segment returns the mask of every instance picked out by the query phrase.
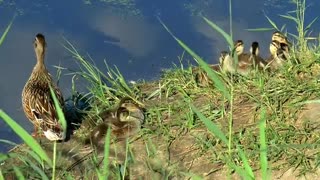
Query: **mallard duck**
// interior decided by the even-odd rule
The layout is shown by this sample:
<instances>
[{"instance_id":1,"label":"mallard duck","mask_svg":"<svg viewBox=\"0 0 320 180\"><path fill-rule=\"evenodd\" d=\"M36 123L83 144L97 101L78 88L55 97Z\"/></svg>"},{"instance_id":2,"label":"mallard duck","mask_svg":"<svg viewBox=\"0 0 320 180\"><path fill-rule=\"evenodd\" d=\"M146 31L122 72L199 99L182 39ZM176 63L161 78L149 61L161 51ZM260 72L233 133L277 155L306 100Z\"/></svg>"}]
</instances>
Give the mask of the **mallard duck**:
<instances>
[{"instance_id":1,"label":"mallard duck","mask_svg":"<svg viewBox=\"0 0 320 180\"><path fill-rule=\"evenodd\" d=\"M37 62L30 76L23 89L22 94L22 104L24 112L26 116L34 125L34 129L33 136L38 136L38 132L39 128L42 131L46 138L52 141L61 140L65 140L65 134L62 129L58 121L57 113L54 104L50 91L50 86L51 86L62 108L64 105L64 100L61 92L58 87L53 81L51 76L46 68L44 63L46 47L46 43L44 35L40 34L37 34L34 41L34 48L36 56Z\"/></svg>"},{"instance_id":2,"label":"mallard duck","mask_svg":"<svg viewBox=\"0 0 320 180\"><path fill-rule=\"evenodd\" d=\"M271 68L273 70L277 69L283 65L289 57L288 50L289 47L288 46L286 43L280 43L279 41L275 40L270 43L270 45L269 50L271 55L270 56L267 60L267 68Z\"/></svg>"},{"instance_id":3,"label":"mallard duck","mask_svg":"<svg viewBox=\"0 0 320 180\"><path fill-rule=\"evenodd\" d=\"M127 138L137 133L140 129L145 117L142 109L136 104L132 102L126 102L127 100L121 100L118 107L114 112L106 111L100 115L103 120L103 122L94 128L90 134L90 137L84 142L88 143L90 142L96 146L100 146L104 143L104 139L107 131L110 126L111 132L111 136L117 140L122 140Z\"/></svg>"}]
</instances>

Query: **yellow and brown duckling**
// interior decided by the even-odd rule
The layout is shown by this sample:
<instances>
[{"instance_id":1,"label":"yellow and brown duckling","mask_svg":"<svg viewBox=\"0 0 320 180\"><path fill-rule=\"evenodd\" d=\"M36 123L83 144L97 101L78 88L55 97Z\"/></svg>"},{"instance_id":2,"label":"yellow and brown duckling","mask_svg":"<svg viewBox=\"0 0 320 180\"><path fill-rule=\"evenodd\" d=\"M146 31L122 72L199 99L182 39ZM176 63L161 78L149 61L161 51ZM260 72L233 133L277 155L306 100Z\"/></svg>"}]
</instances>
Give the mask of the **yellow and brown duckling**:
<instances>
[{"instance_id":1,"label":"yellow and brown duckling","mask_svg":"<svg viewBox=\"0 0 320 180\"><path fill-rule=\"evenodd\" d=\"M248 75L251 70L256 66L260 69L262 69L265 65L266 64L264 60L259 55L259 46L258 42L253 42L250 49L250 53L244 53L244 44L242 40L237 40L235 43L234 48L232 51L232 55L229 54L225 55L221 55L220 60L221 62L222 60L222 69L226 72L228 72L233 73L237 71L239 74L244 75ZM235 53L238 57L238 64L236 68L235 66L235 61L234 59ZM221 58L221 57L225 57L223 58Z\"/></svg>"},{"instance_id":2,"label":"yellow and brown duckling","mask_svg":"<svg viewBox=\"0 0 320 180\"><path fill-rule=\"evenodd\" d=\"M272 69L270 70L275 70L281 67L286 61L289 57L288 49L289 49L288 45L285 43L280 43L279 41L275 40L270 43L269 51L270 49L270 56L267 60L267 66L265 67Z\"/></svg>"},{"instance_id":3,"label":"yellow and brown duckling","mask_svg":"<svg viewBox=\"0 0 320 180\"><path fill-rule=\"evenodd\" d=\"M242 40L237 40L234 45L234 49L231 51L231 55L229 52L225 51L221 51L219 59L219 64L208 65L213 69L213 70L218 72L222 71L224 72L235 73L234 61L233 57L235 52L238 56L243 53L244 49L244 45ZM195 74L195 81L202 86L207 86L211 84L211 82L209 78L208 77L207 73L206 73L201 69L197 67L192 69L192 73Z\"/></svg>"},{"instance_id":4,"label":"yellow and brown duckling","mask_svg":"<svg viewBox=\"0 0 320 180\"><path fill-rule=\"evenodd\" d=\"M222 51L220 54L220 55L219 59L222 71L224 72L233 73L231 74L235 73L235 65L234 65L235 63L233 58L231 54L225 51Z\"/></svg>"},{"instance_id":5,"label":"yellow and brown duckling","mask_svg":"<svg viewBox=\"0 0 320 180\"><path fill-rule=\"evenodd\" d=\"M104 144L105 140L105 136L109 127L111 131L111 137L117 140L122 140L127 138L135 134L140 130L145 118L144 114L143 109L136 104L132 102L125 102L129 99L125 98L126 99L122 99L115 111L106 111L100 115L103 120L103 122L94 128L90 134L89 138L85 140L85 143L91 143L96 146L100 147Z\"/></svg>"},{"instance_id":6,"label":"yellow and brown duckling","mask_svg":"<svg viewBox=\"0 0 320 180\"><path fill-rule=\"evenodd\" d=\"M212 84L212 82L209 78L207 74L204 70L199 67L193 67L192 70L192 74L194 75L196 83L203 87L207 86ZM219 61L219 64L208 64L211 69L217 72L220 72L221 70L221 66L223 61L224 60L220 59L225 57L221 57L222 55L221 55ZM225 56L228 53L225 51L223 51L223 56Z\"/></svg>"},{"instance_id":7,"label":"yellow and brown duckling","mask_svg":"<svg viewBox=\"0 0 320 180\"><path fill-rule=\"evenodd\" d=\"M259 43L255 41L256 42L253 42L250 49L251 57L250 62L253 63L254 67L256 67L261 70L265 67L267 63L266 63L264 59L259 55L260 53Z\"/></svg>"},{"instance_id":8,"label":"yellow and brown duckling","mask_svg":"<svg viewBox=\"0 0 320 180\"><path fill-rule=\"evenodd\" d=\"M212 82L209 78L207 73L202 69L198 67L193 67L192 70L192 74L194 74L195 79L196 83L203 87L204 87L208 86L212 84ZM209 67L213 70L217 72L220 72L221 70L220 64L209 64Z\"/></svg>"},{"instance_id":9,"label":"yellow and brown duckling","mask_svg":"<svg viewBox=\"0 0 320 180\"><path fill-rule=\"evenodd\" d=\"M51 141L64 140L65 138L65 133L59 123L57 114L55 106L50 91L50 85L53 90L62 108L64 105L64 100L61 92L57 85L53 82L52 78L47 69L44 62L45 57L46 45L45 37L41 34L37 34L34 41L34 48L36 56L37 62L30 76L23 89L22 94L22 104L24 112L27 118L33 123L35 131L34 130L33 136L38 137L38 130L42 131L45 137Z\"/></svg>"},{"instance_id":10,"label":"yellow and brown duckling","mask_svg":"<svg viewBox=\"0 0 320 180\"><path fill-rule=\"evenodd\" d=\"M288 53L292 44L291 45L291 41L290 43L288 39L282 32L278 31L275 31L272 35L271 41L274 42L272 41L276 41L283 44L284 45L286 45L287 49L286 49Z\"/></svg>"},{"instance_id":11,"label":"yellow and brown duckling","mask_svg":"<svg viewBox=\"0 0 320 180\"><path fill-rule=\"evenodd\" d=\"M226 51L222 51L220 54L219 61L222 68L223 72L235 73L236 70L235 65L235 59L234 61L235 53L238 57L238 60L240 55L244 56L243 55L244 48L244 44L242 40L238 40L234 42L234 47L232 50L230 55L230 53ZM238 63L239 65L239 62Z\"/></svg>"},{"instance_id":12,"label":"yellow and brown duckling","mask_svg":"<svg viewBox=\"0 0 320 180\"><path fill-rule=\"evenodd\" d=\"M242 40L238 40L234 42L234 48L232 52L232 54L233 56L235 52L238 56L242 54L243 54L244 50L244 44Z\"/></svg>"}]
</instances>

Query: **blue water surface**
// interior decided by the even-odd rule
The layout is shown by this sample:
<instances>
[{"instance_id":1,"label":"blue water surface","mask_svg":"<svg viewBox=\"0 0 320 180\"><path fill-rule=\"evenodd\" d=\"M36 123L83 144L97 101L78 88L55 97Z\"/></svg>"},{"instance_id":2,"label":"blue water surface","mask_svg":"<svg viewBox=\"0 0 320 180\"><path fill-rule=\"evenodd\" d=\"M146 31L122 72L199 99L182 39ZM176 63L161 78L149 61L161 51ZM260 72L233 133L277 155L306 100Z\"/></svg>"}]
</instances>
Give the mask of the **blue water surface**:
<instances>
[{"instance_id":1,"label":"blue water surface","mask_svg":"<svg viewBox=\"0 0 320 180\"><path fill-rule=\"evenodd\" d=\"M86 0L50 1L39 0L29 1L20 0L12 1L0 0L0 35L16 14L13 25L0 49L0 107L26 129L30 132L34 129L26 118L21 107L21 91L31 72L36 61L32 45L35 35L40 32L46 36L48 47L46 57L46 65L53 76L57 75L55 65L74 70L79 69L71 54L63 46L65 38L73 44L81 54L90 56L101 70L106 71L104 60L110 65L116 65L127 80L135 80L144 79L148 81L156 80L163 69L172 68L174 64L179 64L178 58L184 51L174 40L158 21L157 16L167 25L176 36L182 40L209 63L216 63L219 52L228 48L224 39L207 25L199 15L201 13L224 29L229 33L229 5L227 0L181 0L177 1L169 0L154 1L146 0L137 1L129 0L127 4L121 4L109 0L93 1ZM233 29L234 39L244 39L248 51L251 41L259 41L263 57L267 56L272 31L260 32L250 32L246 29L271 27L265 16L269 17L280 27L286 24L288 32L296 34L295 24L279 16L295 9L295 5L283 0L244 0L240 1L233 1ZM6 139L18 143L22 142L4 122L0 119L0 139ZM320 6L320 2L315 0L307 0L308 7L305 17L306 24L318 15L317 11ZM67 98L71 93L71 76L65 75L71 72L65 69L59 85ZM319 31L319 21L312 27L315 37ZM185 56L184 64L195 64L191 57ZM79 91L86 91L85 85L80 82L76 85ZM10 147L0 143L0 152L5 152Z\"/></svg>"}]
</instances>

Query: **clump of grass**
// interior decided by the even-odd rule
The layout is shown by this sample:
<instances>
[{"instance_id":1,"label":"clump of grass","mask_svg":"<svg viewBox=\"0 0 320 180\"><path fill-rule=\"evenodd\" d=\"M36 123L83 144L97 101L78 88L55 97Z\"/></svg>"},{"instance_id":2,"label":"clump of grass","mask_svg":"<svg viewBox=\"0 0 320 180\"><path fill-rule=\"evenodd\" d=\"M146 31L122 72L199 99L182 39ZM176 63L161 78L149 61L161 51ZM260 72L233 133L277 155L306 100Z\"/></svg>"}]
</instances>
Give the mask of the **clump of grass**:
<instances>
[{"instance_id":1,"label":"clump of grass","mask_svg":"<svg viewBox=\"0 0 320 180\"><path fill-rule=\"evenodd\" d=\"M88 82L90 83L88 89L94 97L101 101L101 102L105 103L109 105L107 100L114 99L118 99L122 97L128 97L132 99L139 104L143 104L136 98L136 94L134 86L130 86L119 71L117 67L112 68L105 62L107 70L106 74L99 69L92 63L91 63L78 53L75 47L67 40L66 41L67 45L63 45L74 57L79 66L80 70L73 73L72 74L81 76Z\"/></svg>"}]
</instances>

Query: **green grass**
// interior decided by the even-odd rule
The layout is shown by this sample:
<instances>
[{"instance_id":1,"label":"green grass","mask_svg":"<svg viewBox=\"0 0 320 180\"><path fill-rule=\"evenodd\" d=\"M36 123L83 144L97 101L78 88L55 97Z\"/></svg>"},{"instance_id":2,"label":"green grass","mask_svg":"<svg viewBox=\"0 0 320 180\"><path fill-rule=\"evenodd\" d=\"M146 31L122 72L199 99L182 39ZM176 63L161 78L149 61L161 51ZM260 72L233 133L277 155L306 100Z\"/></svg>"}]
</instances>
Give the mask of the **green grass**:
<instances>
[{"instance_id":1,"label":"green grass","mask_svg":"<svg viewBox=\"0 0 320 180\"><path fill-rule=\"evenodd\" d=\"M256 72L247 77L235 75L231 77L224 73L213 72L205 60L180 39L161 21L162 25L179 45L198 63L199 67L208 77L209 83L205 86L201 86L196 80L191 67L185 67L182 62L186 60L183 53L179 58L181 64L175 65L173 69L165 71L159 80L152 82L140 82L135 85L128 84L116 67L111 68L107 63L105 68L99 70L88 56L82 56L70 42L66 40L65 47L74 57L75 62L79 64L79 71L71 71L71 75L80 77L87 81L89 93L84 95L90 98L91 109L86 111L87 115L81 127L72 137L70 141L63 144L54 143L47 146L43 142L41 147L17 124L6 114L1 110L0 115L25 142L27 146L0 156L0 162L17 165L15 169L10 166L0 166L0 179L9 174L14 174L19 177L27 179L34 177L45 179L65 178L70 179L78 178L82 173L87 180L92 178L105 179L124 179L128 177L135 179L147 176L152 179L161 178L165 179L174 178L182 179L187 178L195 179L212 178L224 172L223 176L232 179L236 176L240 176L244 179L271 179L289 169L294 169L297 176L308 175L318 170L320 163L319 118L316 114L317 108L313 113L308 111L308 115L314 115L316 119L301 119L302 113L306 111L302 107L319 103L320 88L319 84L320 66L318 45L306 46L306 37L314 20L305 26L304 20L305 6L305 1L296 1L297 7L294 15L282 15L285 19L293 20L297 25L297 35L287 33L295 40L292 57L286 65L277 72L272 73L262 72ZM146 109L146 119L142 129L137 135L125 142L114 142L110 132L107 133L103 150L97 149L83 153L84 149L82 142L94 126L101 121L97 115L106 109L113 109L122 97L130 97ZM201 18L213 29L220 33L233 49L232 28L229 34L203 15ZM266 16L272 27L278 29L277 25ZM64 115L60 113L59 119L64 123ZM50 150L53 156L51 161L47 154ZM268 30L271 28L257 28L256 31ZM80 161L81 157L87 157L80 163L74 163ZM53 168L46 166L52 161ZM230 5L230 20L232 10ZM285 25L280 28L285 31ZM81 173L76 169L81 168Z\"/></svg>"},{"instance_id":2,"label":"green grass","mask_svg":"<svg viewBox=\"0 0 320 180\"><path fill-rule=\"evenodd\" d=\"M8 25L0 38L0 47L2 45L4 41L8 34L8 33L10 30L15 18L15 16L14 16L10 23Z\"/></svg>"}]
</instances>

